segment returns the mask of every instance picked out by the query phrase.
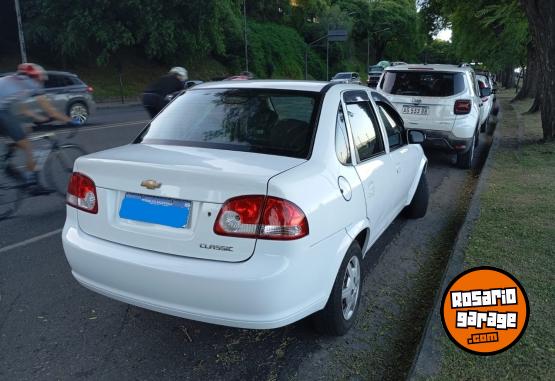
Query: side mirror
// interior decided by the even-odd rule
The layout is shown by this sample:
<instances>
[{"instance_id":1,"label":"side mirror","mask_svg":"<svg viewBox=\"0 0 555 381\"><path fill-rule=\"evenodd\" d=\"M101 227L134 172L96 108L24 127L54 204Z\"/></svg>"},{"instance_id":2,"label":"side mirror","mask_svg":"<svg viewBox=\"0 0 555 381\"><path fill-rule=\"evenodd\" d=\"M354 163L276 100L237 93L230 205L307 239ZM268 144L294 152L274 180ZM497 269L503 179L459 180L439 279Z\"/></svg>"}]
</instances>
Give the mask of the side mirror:
<instances>
[{"instance_id":1,"label":"side mirror","mask_svg":"<svg viewBox=\"0 0 555 381\"><path fill-rule=\"evenodd\" d=\"M487 97L491 95L492 93L492 92L491 88L485 87L480 89L480 96L483 97Z\"/></svg>"},{"instance_id":2,"label":"side mirror","mask_svg":"<svg viewBox=\"0 0 555 381\"><path fill-rule=\"evenodd\" d=\"M424 143L426 137L424 133L422 131L414 130L409 130L408 133L408 140L410 144L420 144Z\"/></svg>"}]
</instances>

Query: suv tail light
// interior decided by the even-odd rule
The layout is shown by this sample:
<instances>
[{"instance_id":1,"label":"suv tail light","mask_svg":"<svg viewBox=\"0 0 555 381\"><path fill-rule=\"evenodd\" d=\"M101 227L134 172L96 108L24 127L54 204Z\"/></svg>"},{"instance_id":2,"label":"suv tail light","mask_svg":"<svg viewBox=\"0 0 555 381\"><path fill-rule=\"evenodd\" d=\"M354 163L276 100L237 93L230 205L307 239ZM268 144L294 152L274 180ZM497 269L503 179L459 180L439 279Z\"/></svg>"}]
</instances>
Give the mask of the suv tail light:
<instances>
[{"instance_id":1,"label":"suv tail light","mask_svg":"<svg viewBox=\"0 0 555 381\"><path fill-rule=\"evenodd\" d=\"M75 171L71 176L68 187L66 198L67 204L78 209L89 213L96 214L98 213L98 208L96 187L93 181L88 177Z\"/></svg>"},{"instance_id":2,"label":"suv tail light","mask_svg":"<svg viewBox=\"0 0 555 381\"><path fill-rule=\"evenodd\" d=\"M469 114L471 110L471 101L469 100L456 100L454 106L454 113L457 115Z\"/></svg>"},{"instance_id":3,"label":"suv tail light","mask_svg":"<svg viewBox=\"0 0 555 381\"><path fill-rule=\"evenodd\" d=\"M309 234L308 222L304 213L298 206L291 202L280 198L260 195L250 195L237 197L227 200L222 207L217 217L214 227L214 232L219 235L239 237L255 238L277 240L292 240L301 238Z\"/></svg>"},{"instance_id":4,"label":"suv tail light","mask_svg":"<svg viewBox=\"0 0 555 381\"><path fill-rule=\"evenodd\" d=\"M94 90L93 87L89 86L87 86L86 91L89 93L93 93Z\"/></svg>"}]
</instances>

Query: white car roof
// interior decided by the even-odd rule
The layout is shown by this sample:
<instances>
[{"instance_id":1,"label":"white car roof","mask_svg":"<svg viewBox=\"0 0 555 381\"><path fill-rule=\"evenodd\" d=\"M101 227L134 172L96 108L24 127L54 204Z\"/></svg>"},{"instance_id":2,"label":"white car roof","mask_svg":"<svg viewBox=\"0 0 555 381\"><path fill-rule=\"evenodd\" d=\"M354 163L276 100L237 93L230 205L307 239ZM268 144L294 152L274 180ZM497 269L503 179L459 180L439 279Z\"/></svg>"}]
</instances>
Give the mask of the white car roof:
<instances>
[{"instance_id":1,"label":"white car roof","mask_svg":"<svg viewBox=\"0 0 555 381\"><path fill-rule=\"evenodd\" d=\"M288 90L318 92L322 91L325 86L329 85L329 82L319 81L287 80L227 80L229 81L209 82L195 86L192 90L197 89L215 89L224 88L265 89Z\"/></svg>"},{"instance_id":2,"label":"white car roof","mask_svg":"<svg viewBox=\"0 0 555 381\"><path fill-rule=\"evenodd\" d=\"M390 66L384 69L387 71L433 71L462 72L473 71L472 67L468 66L464 66L445 64L407 64L403 65Z\"/></svg>"}]
</instances>

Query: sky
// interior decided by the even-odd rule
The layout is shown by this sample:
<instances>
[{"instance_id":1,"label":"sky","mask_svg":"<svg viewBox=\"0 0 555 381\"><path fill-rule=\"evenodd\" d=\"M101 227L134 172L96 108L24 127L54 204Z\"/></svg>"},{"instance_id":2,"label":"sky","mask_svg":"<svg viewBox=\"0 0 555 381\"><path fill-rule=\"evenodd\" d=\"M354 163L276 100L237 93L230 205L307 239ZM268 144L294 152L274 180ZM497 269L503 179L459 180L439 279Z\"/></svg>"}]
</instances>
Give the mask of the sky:
<instances>
[{"instance_id":1,"label":"sky","mask_svg":"<svg viewBox=\"0 0 555 381\"><path fill-rule=\"evenodd\" d=\"M452 34L452 30L450 28L446 28L439 31L435 38L438 39L446 41L451 41Z\"/></svg>"}]
</instances>

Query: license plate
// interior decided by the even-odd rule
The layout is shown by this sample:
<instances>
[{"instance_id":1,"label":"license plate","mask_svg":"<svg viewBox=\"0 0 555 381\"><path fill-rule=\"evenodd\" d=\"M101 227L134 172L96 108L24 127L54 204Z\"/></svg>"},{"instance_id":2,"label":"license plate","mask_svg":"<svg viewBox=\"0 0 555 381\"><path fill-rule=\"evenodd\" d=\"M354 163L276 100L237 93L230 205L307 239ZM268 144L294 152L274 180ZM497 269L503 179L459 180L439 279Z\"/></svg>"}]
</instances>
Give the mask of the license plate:
<instances>
[{"instance_id":1,"label":"license plate","mask_svg":"<svg viewBox=\"0 0 555 381\"><path fill-rule=\"evenodd\" d=\"M124 198L121 205L119 214L120 218L179 228L185 227L188 223L190 212L191 203L188 201L129 193L127 193Z\"/></svg>"},{"instance_id":2,"label":"license plate","mask_svg":"<svg viewBox=\"0 0 555 381\"><path fill-rule=\"evenodd\" d=\"M402 112L403 114L420 115L428 115L428 107L426 106L419 106L403 105Z\"/></svg>"}]
</instances>

